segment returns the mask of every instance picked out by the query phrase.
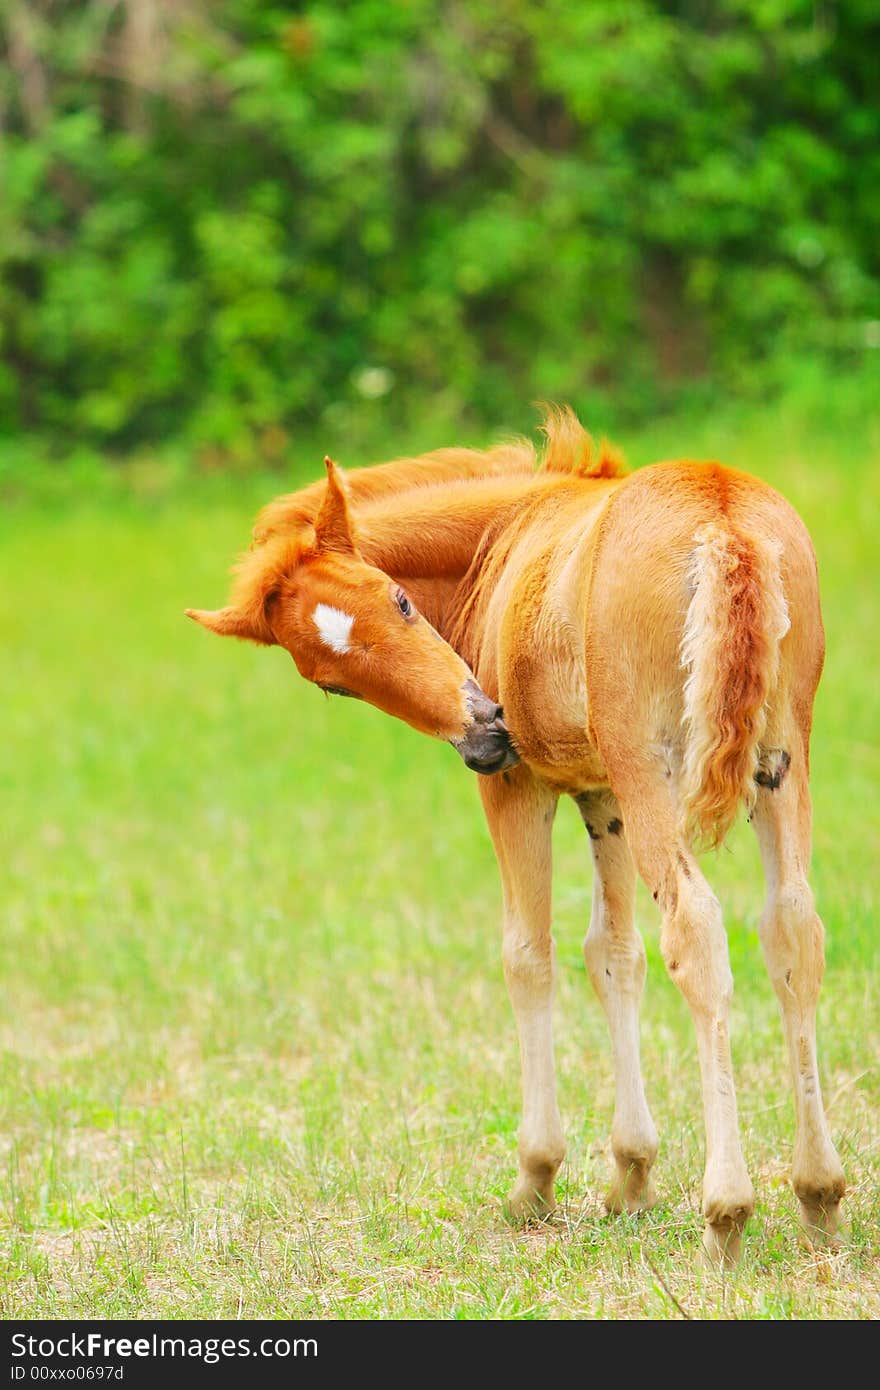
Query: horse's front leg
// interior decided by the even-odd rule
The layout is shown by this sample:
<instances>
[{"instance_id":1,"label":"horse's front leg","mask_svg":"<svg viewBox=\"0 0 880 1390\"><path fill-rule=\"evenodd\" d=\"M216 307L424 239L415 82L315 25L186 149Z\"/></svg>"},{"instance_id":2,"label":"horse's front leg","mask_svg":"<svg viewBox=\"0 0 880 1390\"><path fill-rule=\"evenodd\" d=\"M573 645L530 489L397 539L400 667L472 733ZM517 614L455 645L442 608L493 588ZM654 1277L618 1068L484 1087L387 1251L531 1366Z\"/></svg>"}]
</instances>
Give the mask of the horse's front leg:
<instances>
[{"instance_id":1,"label":"horse's front leg","mask_svg":"<svg viewBox=\"0 0 880 1390\"><path fill-rule=\"evenodd\" d=\"M619 804L608 789L600 789L577 796L577 803L590 838L594 872L591 919L584 945L585 964L607 1019L612 1044L616 1098L611 1140L617 1174L605 1199L608 1212L634 1211L654 1203L649 1174L658 1150L658 1137L646 1100L640 1062L639 1009L646 971L645 948L634 921L636 869L625 835Z\"/></svg>"},{"instance_id":2,"label":"horse's front leg","mask_svg":"<svg viewBox=\"0 0 880 1390\"><path fill-rule=\"evenodd\" d=\"M546 1216L555 1209L554 1179L566 1151L556 1097L552 1028L555 952L551 934L551 836L557 798L524 767L520 766L505 773L479 779L482 798L501 873L504 899L503 959L505 978L517 1024L522 1066L523 1114L519 1137L519 1176L508 1202L509 1216L517 1220Z\"/></svg>"}]
</instances>

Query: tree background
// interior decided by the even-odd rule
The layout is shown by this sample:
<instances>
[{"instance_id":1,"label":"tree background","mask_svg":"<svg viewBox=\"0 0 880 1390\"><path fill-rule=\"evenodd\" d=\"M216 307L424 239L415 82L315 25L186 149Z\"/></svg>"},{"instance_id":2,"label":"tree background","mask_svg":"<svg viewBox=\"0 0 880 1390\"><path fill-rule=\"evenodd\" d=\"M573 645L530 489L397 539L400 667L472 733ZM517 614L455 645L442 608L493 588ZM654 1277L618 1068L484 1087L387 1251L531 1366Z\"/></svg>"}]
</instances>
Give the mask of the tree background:
<instances>
[{"instance_id":1,"label":"tree background","mask_svg":"<svg viewBox=\"0 0 880 1390\"><path fill-rule=\"evenodd\" d=\"M834 382L847 381L870 409L880 364L880 118L877 77L880 13L874 0L592 0L350 0L346 3L281 4L236 0L1 0L0 5L0 437L18 460L51 456L58 468L85 451L116 458L182 444L194 464L221 468L284 460L303 433L360 446L430 428L439 444L473 431L529 427L535 398L570 399L588 420L620 428L678 408L710 410L731 399L763 404L798 386L821 402Z\"/></svg>"}]
</instances>

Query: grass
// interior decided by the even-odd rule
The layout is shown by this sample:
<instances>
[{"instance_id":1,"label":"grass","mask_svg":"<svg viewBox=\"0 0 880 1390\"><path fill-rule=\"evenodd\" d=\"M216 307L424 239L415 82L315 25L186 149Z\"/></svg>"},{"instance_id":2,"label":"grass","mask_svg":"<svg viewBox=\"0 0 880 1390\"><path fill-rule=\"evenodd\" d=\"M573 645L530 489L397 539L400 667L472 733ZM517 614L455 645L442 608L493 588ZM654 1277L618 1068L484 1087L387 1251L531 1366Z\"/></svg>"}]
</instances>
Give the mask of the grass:
<instances>
[{"instance_id":1,"label":"grass","mask_svg":"<svg viewBox=\"0 0 880 1390\"><path fill-rule=\"evenodd\" d=\"M797 438L769 420L735 435L711 421L686 435L671 428L634 440L633 460L708 449L781 485L811 525L819 553L829 642L814 739L815 889L828 931L828 968L820 1015L820 1049L831 1123L850 1180L848 1244L828 1258L802 1248L787 1178L793 1126L779 1022L756 938L763 889L753 839L743 826L707 868L725 907L735 979L734 1044L747 1157L759 1194L742 1271L725 1281L698 1268L702 1150L698 1073L690 1018L659 960L656 910L644 892L638 906L650 958L642 1037L649 1097L663 1137L656 1173L662 1205L643 1217L608 1220L601 1212L613 1094L604 1019L585 979L579 950L591 900L587 848L573 807L562 806L556 835L557 1032L561 1103L568 1140L559 1220L545 1231L512 1233L499 1210L513 1176L519 1098L515 1034L499 968L499 885L473 782L454 754L354 702L329 701L299 680L285 654L211 640L182 619L183 606L222 601L225 569L265 494L242 482L237 493L47 509L20 505L0 521L0 595L4 892L0 1304L4 1317L874 1318L878 1316L878 733L876 537L880 528L877 440Z\"/></svg>"}]
</instances>

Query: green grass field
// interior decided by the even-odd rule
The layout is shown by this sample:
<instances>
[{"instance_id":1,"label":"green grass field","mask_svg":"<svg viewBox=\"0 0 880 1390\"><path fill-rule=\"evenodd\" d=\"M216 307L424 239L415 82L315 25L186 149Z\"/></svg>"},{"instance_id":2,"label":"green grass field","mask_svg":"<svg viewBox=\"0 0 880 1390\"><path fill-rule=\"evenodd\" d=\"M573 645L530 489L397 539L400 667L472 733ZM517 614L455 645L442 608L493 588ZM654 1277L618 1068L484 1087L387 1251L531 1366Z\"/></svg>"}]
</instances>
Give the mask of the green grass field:
<instances>
[{"instance_id":1,"label":"green grass field","mask_svg":"<svg viewBox=\"0 0 880 1390\"><path fill-rule=\"evenodd\" d=\"M708 450L781 486L811 526L819 554L829 646L814 735L815 890L828 932L828 967L820 1014L820 1051L831 1124L850 1182L848 1243L823 1257L801 1247L787 1174L793 1127L780 1026L757 940L763 886L754 841L745 825L706 867L725 907L735 979L734 1048L747 1159L759 1194L742 1270L727 1281L698 1267L702 1133L698 1071L690 1015L661 966L656 908L642 892L638 912L650 955L642 1038L649 1099L661 1132L657 1208L641 1218L607 1219L602 1210L613 1094L605 1021L584 974L580 952L591 896L588 848L574 807L563 803L557 823L555 908L560 967L557 1026L561 1105L569 1143L557 1222L523 1234L505 1227L500 1203L514 1176L519 1093L517 1046L499 961L500 887L473 780L454 753L354 702L332 701L301 681L286 654L215 640L184 620L183 607L223 602L226 569L267 493L249 482L230 490L51 509L19 505L0 520L3 745L2 1120L2 1314L7 1317L368 1317L863 1318L880 1316L878 1253L878 806L877 537L880 532L877 441L790 434L770 420L748 431L659 431L635 441L633 461Z\"/></svg>"}]
</instances>

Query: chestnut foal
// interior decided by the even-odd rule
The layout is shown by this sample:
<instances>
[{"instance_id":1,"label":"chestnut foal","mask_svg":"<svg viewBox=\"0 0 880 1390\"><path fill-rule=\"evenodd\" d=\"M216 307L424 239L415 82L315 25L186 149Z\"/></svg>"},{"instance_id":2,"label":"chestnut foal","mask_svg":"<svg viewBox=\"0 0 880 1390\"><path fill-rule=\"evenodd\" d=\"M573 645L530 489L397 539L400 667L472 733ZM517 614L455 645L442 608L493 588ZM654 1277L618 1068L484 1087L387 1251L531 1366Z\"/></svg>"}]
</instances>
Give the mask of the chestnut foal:
<instances>
[{"instance_id":1,"label":"chestnut foal","mask_svg":"<svg viewBox=\"0 0 880 1390\"><path fill-rule=\"evenodd\" d=\"M712 463L669 462L628 474L607 445L597 451L569 410L550 415L543 461L522 441L483 452L454 449L356 471L345 482L329 459L327 480L276 500L258 518L252 549L240 561L230 607L188 614L214 632L287 647L304 677L331 692L359 696L421 731L449 740L476 772L502 878L504 902L503 966L519 1032L524 1102L517 1182L508 1201L514 1218L550 1214L564 1142L556 1100L551 1017L555 974L550 900L552 822L560 794L574 797L588 830L596 881L583 955L610 1029L616 1087L612 1144L617 1173L605 1201L609 1211L634 1211L651 1199L649 1175L659 1146L641 1076L638 1015L646 955L632 915L637 871L660 906L662 956L693 1015L702 1078L706 1147L703 1199L705 1251L718 1265L735 1262L755 1197L741 1149L729 1038L732 981L721 909L693 854L694 843L719 844L744 805L758 836L769 891L759 933L783 1018L794 1092L796 1129L792 1182L810 1235L833 1239L845 1181L822 1108L814 1020L824 966L823 931L806 877L811 847L808 752L813 700L825 655L815 561L808 533L787 501L761 481Z\"/></svg>"}]
</instances>

